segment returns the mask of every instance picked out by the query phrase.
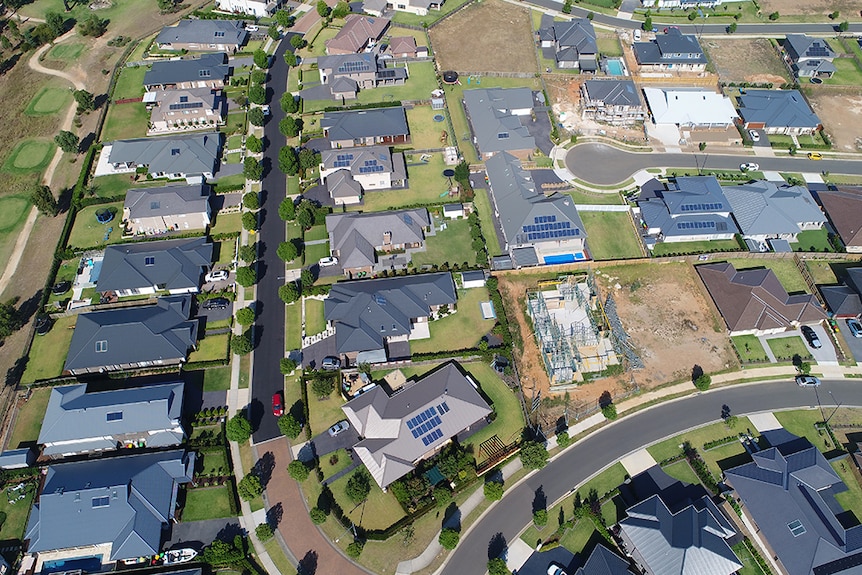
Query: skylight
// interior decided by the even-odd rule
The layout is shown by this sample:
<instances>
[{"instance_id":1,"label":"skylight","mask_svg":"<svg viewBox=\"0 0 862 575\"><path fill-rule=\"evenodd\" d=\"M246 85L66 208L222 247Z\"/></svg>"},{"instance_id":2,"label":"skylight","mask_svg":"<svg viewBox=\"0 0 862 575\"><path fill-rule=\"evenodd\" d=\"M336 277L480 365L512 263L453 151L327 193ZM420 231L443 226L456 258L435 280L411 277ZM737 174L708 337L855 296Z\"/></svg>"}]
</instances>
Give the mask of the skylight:
<instances>
[{"instance_id":1,"label":"skylight","mask_svg":"<svg viewBox=\"0 0 862 575\"><path fill-rule=\"evenodd\" d=\"M794 537L798 537L806 533L806 529L802 524L800 520L795 520L788 524L788 528L789 528Z\"/></svg>"},{"instance_id":2,"label":"skylight","mask_svg":"<svg viewBox=\"0 0 862 575\"><path fill-rule=\"evenodd\" d=\"M95 349L96 353L98 353L107 352L108 346L108 344L107 340L100 340L95 342Z\"/></svg>"},{"instance_id":3,"label":"skylight","mask_svg":"<svg viewBox=\"0 0 862 575\"><path fill-rule=\"evenodd\" d=\"M110 412L106 414L106 419L108 422L117 421L121 421L123 418L123 412L121 411L119 412Z\"/></svg>"},{"instance_id":4,"label":"skylight","mask_svg":"<svg viewBox=\"0 0 862 575\"><path fill-rule=\"evenodd\" d=\"M98 497L92 498L92 507L97 508L108 507L110 503L110 499L107 495L102 497Z\"/></svg>"}]
</instances>

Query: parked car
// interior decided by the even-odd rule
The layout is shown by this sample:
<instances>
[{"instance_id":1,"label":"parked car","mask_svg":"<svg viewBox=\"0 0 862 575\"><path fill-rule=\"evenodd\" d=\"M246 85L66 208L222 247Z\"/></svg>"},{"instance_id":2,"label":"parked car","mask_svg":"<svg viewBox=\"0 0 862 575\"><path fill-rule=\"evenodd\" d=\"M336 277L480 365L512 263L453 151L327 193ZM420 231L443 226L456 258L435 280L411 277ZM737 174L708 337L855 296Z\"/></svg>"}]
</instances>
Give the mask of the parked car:
<instances>
[{"instance_id":1,"label":"parked car","mask_svg":"<svg viewBox=\"0 0 862 575\"><path fill-rule=\"evenodd\" d=\"M822 345L817 334L811 327L807 326L802 326L800 330L802 334L808 343L810 347L817 349L821 348Z\"/></svg>"},{"instance_id":2,"label":"parked car","mask_svg":"<svg viewBox=\"0 0 862 575\"><path fill-rule=\"evenodd\" d=\"M217 270L213 270L205 276L205 282L213 282L227 280L229 276L229 271L224 269Z\"/></svg>"},{"instance_id":3,"label":"parked car","mask_svg":"<svg viewBox=\"0 0 862 575\"><path fill-rule=\"evenodd\" d=\"M755 171L759 170L759 164L751 162L747 163L744 163L740 164L740 170L744 172L751 171Z\"/></svg>"},{"instance_id":4,"label":"parked car","mask_svg":"<svg viewBox=\"0 0 862 575\"><path fill-rule=\"evenodd\" d=\"M322 370L333 371L337 370L341 368L341 362L339 358L332 356L326 356L322 361L321 366Z\"/></svg>"},{"instance_id":5,"label":"parked car","mask_svg":"<svg viewBox=\"0 0 862 575\"><path fill-rule=\"evenodd\" d=\"M334 266L338 264L338 259L333 256L329 256L320 259L318 263L319 267L329 267Z\"/></svg>"},{"instance_id":6,"label":"parked car","mask_svg":"<svg viewBox=\"0 0 862 575\"><path fill-rule=\"evenodd\" d=\"M816 377L808 375L797 375L795 378L797 385L805 387L816 387L821 384L820 380Z\"/></svg>"},{"instance_id":7,"label":"parked car","mask_svg":"<svg viewBox=\"0 0 862 575\"><path fill-rule=\"evenodd\" d=\"M272 397L272 412L275 417L281 417L284 413L284 401L282 392L275 392Z\"/></svg>"},{"instance_id":8,"label":"parked car","mask_svg":"<svg viewBox=\"0 0 862 575\"><path fill-rule=\"evenodd\" d=\"M349 422L346 420L342 420L335 424L329 428L328 432L331 437L334 437L345 431L349 428Z\"/></svg>"},{"instance_id":9,"label":"parked car","mask_svg":"<svg viewBox=\"0 0 862 575\"><path fill-rule=\"evenodd\" d=\"M269 105L266 105L262 106L262 109L264 116L269 116L271 112L270 106Z\"/></svg>"},{"instance_id":10,"label":"parked car","mask_svg":"<svg viewBox=\"0 0 862 575\"><path fill-rule=\"evenodd\" d=\"M561 565L555 562L551 562L547 570L547 575L567 575L566 571L565 571Z\"/></svg>"},{"instance_id":11,"label":"parked car","mask_svg":"<svg viewBox=\"0 0 862 575\"><path fill-rule=\"evenodd\" d=\"M858 319L852 318L846 320L847 326L854 338L862 338L862 324Z\"/></svg>"},{"instance_id":12,"label":"parked car","mask_svg":"<svg viewBox=\"0 0 862 575\"><path fill-rule=\"evenodd\" d=\"M226 298L221 297L217 297L206 300L201 306L202 309L209 310L216 310L227 309L231 304L230 300Z\"/></svg>"},{"instance_id":13,"label":"parked car","mask_svg":"<svg viewBox=\"0 0 862 575\"><path fill-rule=\"evenodd\" d=\"M66 281L62 281L55 284L52 288L52 294L57 296L62 295L66 293L71 289L72 282L67 280Z\"/></svg>"},{"instance_id":14,"label":"parked car","mask_svg":"<svg viewBox=\"0 0 862 575\"><path fill-rule=\"evenodd\" d=\"M748 133L750 137L753 142L759 142L760 140L760 135L756 130L750 129Z\"/></svg>"},{"instance_id":15,"label":"parked car","mask_svg":"<svg viewBox=\"0 0 862 575\"><path fill-rule=\"evenodd\" d=\"M638 42L641 41L642 35L642 34L641 30L637 29L636 28L633 35L634 41Z\"/></svg>"},{"instance_id":16,"label":"parked car","mask_svg":"<svg viewBox=\"0 0 862 575\"><path fill-rule=\"evenodd\" d=\"M818 152L808 152L807 156L809 160L822 160L823 158L822 154Z\"/></svg>"}]
</instances>

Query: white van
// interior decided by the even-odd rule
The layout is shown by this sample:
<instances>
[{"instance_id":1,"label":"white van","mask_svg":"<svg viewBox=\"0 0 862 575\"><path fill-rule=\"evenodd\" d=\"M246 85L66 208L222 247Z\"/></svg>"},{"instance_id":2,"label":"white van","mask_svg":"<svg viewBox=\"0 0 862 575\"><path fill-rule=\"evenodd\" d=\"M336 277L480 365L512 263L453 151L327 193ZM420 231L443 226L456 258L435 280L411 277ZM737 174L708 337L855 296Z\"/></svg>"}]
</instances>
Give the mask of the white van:
<instances>
[{"instance_id":1,"label":"white van","mask_svg":"<svg viewBox=\"0 0 862 575\"><path fill-rule=\"evenodd\" d=\"M639 29L635 29L633 32L633 37L635 42L637 42L641 41L642 33L643 32Z\"/></svg>"}]
</instances>

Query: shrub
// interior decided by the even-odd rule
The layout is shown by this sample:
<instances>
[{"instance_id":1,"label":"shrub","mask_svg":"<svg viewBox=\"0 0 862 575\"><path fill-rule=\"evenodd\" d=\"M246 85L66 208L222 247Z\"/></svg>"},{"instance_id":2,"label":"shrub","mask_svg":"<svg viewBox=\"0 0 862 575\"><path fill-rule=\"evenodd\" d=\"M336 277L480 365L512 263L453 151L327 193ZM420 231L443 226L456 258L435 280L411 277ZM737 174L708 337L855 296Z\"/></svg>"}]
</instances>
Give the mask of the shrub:
<instances>
[{"instance_id":1,"label":"shrub","mask_svg":"<svg viewBox=\"0 0 862 575\"><path fill-rule=\"evenodd\" d=\"M247 263L253 263L257 259L256 250L256 246L253 244L246 245L240 246L239 251L239 258Z\"/></svg>"},{"instance_id":2,"label":"shrub","mask_svg":"<svg viewBox=\"0 0 862 575\"><path fill-rule=\"evenodd\" d=\"M287 468L290 477L297 481L301 482L306 480L310 473L309 468L302 462L298 460L295 460L290 462Z\"/></svg>"},{"instance_id":3,"label":"shrub","mask_svg":"<svg viewBox=\"0 0 862 575\"><path fill-rule=\"evenodd\" d=\"M503 484L497 481L489 481L484 484L484 494L487 500L496 501L503 499L504 488Z\"/></svg>"},{"instance_id":4,"label":"shrub","mask_svg":"<svg viewBox=\"0 0 862 575\"><path fill-rule=\"evenodd\" d=\"M511 575L511 572L508 568L505 561L501 558L497 557L489 560L487 564L487 568L489 575Z\"/></svg>"},{"instance_id":5,"label":"shrub","mask_svg":"<svg viewBox=\"0 0 862 575\"><path fill-rule=\"evenodd\" d=\"M260 208L260 202L259 197L257 192L247 192L243 197L243 203L244 207L250 210L256 210Z\"/></svg>"},{"instance_id":6,"label":"shrub","mask_svg":"<svg viewBox=\"0 0 862 575\"><path fill-rule=\"evenodd\" d=\"M310 510L309 514L312 521L315 525L319 525L325 522L327 518L326 514L321 508L315 507Z\"/></svg>"},{"instance_id":7,"label":"shrub","mask_svg":"<svg viewBox=\"0 0 862 575\"><path fill-rule=\"evenodd\" d=\"M252 433L252 428L251 424L242 411L241 411L236 414L227 422L225 430L227 439L230 441L241 443L247 442Z\"/></svg>"},{"instance_id":8,"label":"shrub","mask_svg":"<svg viewBox=\"0 0 862 575\"><path fill-rule=\"evenodd\" d=\"M239 324L243 326L247 326L252 324L255 319L255 314L254 310L250 307L242 308L236 312L236 318Z\"/></svg>"},{"instance_id":9,"label":"shrub","mask_svg":"<svg viewBox=\"0 0 862 575\"><path fill-rule=\"evenodd\" d=\"M706 391L710 387L711 383L711 377L707 374L702 374L697 377L693 383L698 390L702 391Z\"/></svg>"},{"instance_id":10,"label":"shrub","mask_svg":"<svg viewBox=\"0 0 862 575\"><path fill-rule=\"evenodd\" d=\"M456 529L449 528L442 529L438 539L439 544L445 549L450 550L454 549L458 545L460 538L460 534Z\"/></svg>"},{"instance_id":11,"label":"shrub","mask_svg":"<svg viewBox=\"0 0 862 575\"><path fill-rule=\"evenodd\" d=\"M251 474L247 474L241 479L237 485L237 491L240 497L247 501L249 501L259 496L263 493L263 487L259 478L255 475Z\"/></svg>"},{"instance_id":12,"label":"shrub","mask_svg":"<svg viewBox=\"0 0 862 575\"><path fill-rule=\"evenodd\" d=\"M326 377L314 379L311 384L311 387L316 396L320 398L329 396L334 390L335 385L333 379Z\"/></svg>"},{"instance_id":13,"label":"shrub","mask_svg":"<svg viewBox=\"0 0 862 575\"><path fill-rule=\"evenodd\" d=\"M556 437L557 437L557 442L559 447L564 448L568 447L572 441L567 431L564 430L559 432Z\"/></svg>"},{"instance_id":14,"label":"shrub","mask_svg":"<svg viewBox=\"0 0 862 575\"><path fill-rule=\"evenodd\" d=\"M242 356L242 355L246 355L253 350L253 344L250 332L247 331L239 335L232 335L230 341L230 346L232 353Z\"/></svg>"},{"instance_id":15,"label":"shrub","mask_svg":"<svg viewBox=\"0 0 862 575\"><path fill-rule=\"evenodd\" d=\"M291 373L295 370L297 366L297 362L289 358L282 358L280 361L280 371L283 375L287 375Z\"/></svg>"},{"instance_id":16,"label":"shrub","mask_svg":"<svg viewBox=\"0 0 862 575\"><path fill-rule=\"evenodd\" d=\"M360 468L350 477L347 483L345 491L348 497L354 504L358 504L365 500L369 493L371 488L370 481L370 477L364 469Z\"/></svg>"},{"instance_id":17,"label":"shrub","mask_svg":"<svg viewBox=\"0 0 862 575\"><path fill-rule=\"evenodd\" d=\"M302 429L302 424L291 413L280 416L277 422L280 430L284 435L291 439L295 439L298 436Z\"/></svg>"},{"instance_id":18,"label":"shrub","mask_svg":"<svg viewBox=\"0 0 862 575\"><path fill-rule=\"evenodd\" d=\"M548 513L546 509L538 509L533 512L533 523L538 527L544 527L548 522Z\"/></svg>"},{"instance_id":19,"label":"shrub","mask_svg":"<svg viewBox=\"0 0 862 575\"><path fill-rule=\"evenodd\" d=\"M536 470L541 469L548 463L548 452L546 446L542 443L535 441L523 441L519 456L524 467L529 470Z\"/></svg>"},{"instance_id":20,"label":"shrub","mask_svg":"<svg viewBox=\"0 0 862 575\"><path fill-rule=\"evenodd\" d=\"M361 554L363 549L363 544L358 541L354 541L347 546L346 552L348 556L354 559L358 558Z\"/></svg>"},{"instance_id":21,"label":"shrub","mask_svg":"<svg viewBox=\"0 0 862 575\"><path fill-rule=\"evenodd\" d=\"M255 533L258 539L262 542L266 542L274 536L274 532L272 527L267 523L260 523L255 529Z\"/></svg>"},{"instance_id":22,"label":"shrub","mask_svg":"<svg viewBox=\"0 0 862 575\"><path fill-rule=\"evenodd\" d=\"M255 270L250 266L242 266L237 269L236 274L236 283L244 287L248 287L253 286L257 279Z\"/></svg>"},{"instance_id":23,"label":"shrub","mask_svg":"<svg viewBox=\"0 0 862 575\"><path fill-rule=\"evenodd\" d=\"M601 407L602 414L609 420L616 419L617 415L617 410L616 405L612 403L609 403Z\"/></svg>"}]
</instances>

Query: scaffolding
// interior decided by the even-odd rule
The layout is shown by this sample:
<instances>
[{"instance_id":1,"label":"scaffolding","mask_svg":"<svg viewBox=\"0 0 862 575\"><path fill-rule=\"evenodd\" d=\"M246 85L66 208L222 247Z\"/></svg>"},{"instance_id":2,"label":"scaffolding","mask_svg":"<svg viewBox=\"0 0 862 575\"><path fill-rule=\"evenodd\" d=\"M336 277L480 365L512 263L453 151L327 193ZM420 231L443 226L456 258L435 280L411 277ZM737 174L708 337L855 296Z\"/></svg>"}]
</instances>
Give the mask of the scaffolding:
<instances>
[{"instance_id":1,"label":"scaffolding","mask_svg":"<svg viewBox=\"0 0 862 575\"><path fill-rule=\"evenodd\" d=\"M611 340L614 346L615 351L624 357L626 370L644 368L643 361L637 353L634 345L631 341L630 337L622 326L622 323L616 311L615 301L612 294L608 294L603 307L603 312L608 322L612 335Z\"/></svg>"},{"instance_id":2,"label":"scaffolding","mask_svg":"<svg viewBox=\"0 0 862 575\"><path fill-rule=\"evenodd\" d=\"M562 334L559 326L549 312L543 293L539 290L527 293L528 311L531 317L545 367L552 384L571 382L577 369L577 351L573 349L569 342L569 338Z\"/></svg>"}]
</instances>

